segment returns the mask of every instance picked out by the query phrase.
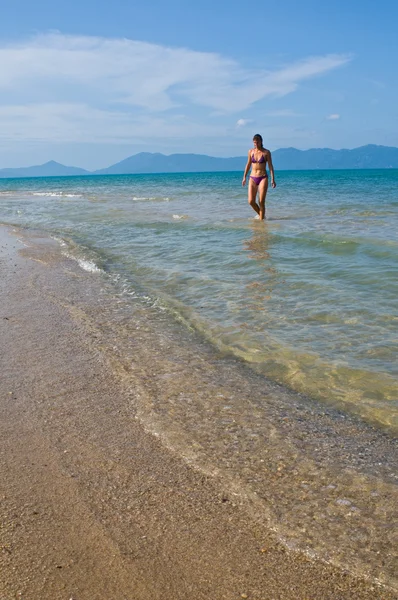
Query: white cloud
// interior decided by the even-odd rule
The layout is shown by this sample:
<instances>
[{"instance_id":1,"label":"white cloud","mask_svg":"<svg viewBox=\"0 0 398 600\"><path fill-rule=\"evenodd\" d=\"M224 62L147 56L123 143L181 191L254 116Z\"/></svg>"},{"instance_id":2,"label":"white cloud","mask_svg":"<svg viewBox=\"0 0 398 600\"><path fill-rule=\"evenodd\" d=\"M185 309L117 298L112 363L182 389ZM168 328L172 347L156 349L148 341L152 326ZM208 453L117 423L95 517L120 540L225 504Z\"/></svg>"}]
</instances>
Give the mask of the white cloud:
<instances>
[{"instance_id":1,"label":"white cloud","mask_svg":"<svg viewBox=\"0 0 398 600\"><path fill-rule=\"evenodd\" d=\"M303 80L323 74L348 62L350 58L344 55L313 57L273 70L248 70L233 60L215 53L198 52L184 48L172 48L134 40L65 35L58 33L38 35L24 42L4 44L0 49L0 129L2 135L23 139L106 140L121 140L134 136L156 135L185 137L210 135L209 130L215 136L226 132L220 125L211 128L209 116L215 111L224 115L246 110L254 103L268 96L282 96L294 91ZM190 117L198 109L207 112L208 122ZM249 124L248 119L238 119L237 128Z\"/></svg>"},{"instance_id":2,"label":"white cloud","mask_svg":"<svg viewBox=\"0 0 398 600\"><path fill-rule=\"evenodd\" d=\"M338 114L331 114L326 117L327 120L338 120L340 119L340 115Z\"/></svg>"},{"instance_id":3,"label":"white cloud","mask_svg":"<svg viewBox=\"0 0 398 600\"><path fill-rule=\"evenodd\" d=\"M238 128L245 127L245 126L253 123L253 120L249 119L240 118L236 123L236 125Z\"/></svg>"}]
</instances>

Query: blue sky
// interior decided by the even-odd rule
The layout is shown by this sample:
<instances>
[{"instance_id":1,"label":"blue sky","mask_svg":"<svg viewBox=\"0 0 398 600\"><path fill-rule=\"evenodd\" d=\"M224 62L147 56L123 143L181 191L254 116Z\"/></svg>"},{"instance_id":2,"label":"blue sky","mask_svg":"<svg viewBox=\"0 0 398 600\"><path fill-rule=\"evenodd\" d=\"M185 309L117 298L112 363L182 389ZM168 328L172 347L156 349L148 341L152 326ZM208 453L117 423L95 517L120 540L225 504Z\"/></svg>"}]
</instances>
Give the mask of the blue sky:
<instances>
[{"instance_id":1,"label":"blue sky","mask_svg":"<svg viewBox=\"0 0 398 600\"><path fill-rule=\"evenodd\" d=\"M391 1L348 0L322 4L315 0L264 2L153 0L149 3L120 0L105 2L84 0L56 3L52 0L2 0L0 28L0 168L36 164L51 160L92 169L107 166L137 152L188 152L222 156L245 156L254 133L261 132L269 149L292 146L303 149L315 147L351 148L370 143L398 146L398 44L397 37L398 3Z\"/></svg>"}]
</instances>

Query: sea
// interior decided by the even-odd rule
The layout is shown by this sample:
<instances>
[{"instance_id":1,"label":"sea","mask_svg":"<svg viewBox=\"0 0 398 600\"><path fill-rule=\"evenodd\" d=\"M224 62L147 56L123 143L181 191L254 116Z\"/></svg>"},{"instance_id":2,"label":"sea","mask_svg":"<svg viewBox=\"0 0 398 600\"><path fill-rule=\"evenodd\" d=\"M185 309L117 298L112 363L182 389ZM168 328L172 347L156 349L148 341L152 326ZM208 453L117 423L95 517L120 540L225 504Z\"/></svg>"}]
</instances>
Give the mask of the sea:
<instances>
[{"instance_id":1,"label":"sea","mask_svg":"<svg viewBox=\"0 0 398 600\"><path fill-rule=\"evenodd\" d=\"M377 170L276 171L277 188L268 190L265 221L259 221L247 201L241 172L126 175L0 179L0 223L53 237L61 252L88 278L101 278L108 292L94 311L124 367L119 371L127 374L140 354L140 370L135 373L145 381L137 412L153 432L164 437L166 443L211 476L222 476L237 497L243 494L259 518L267 518L283 544L398 588L391 521L396 510L396 474L392 443L398 427L398 169ZM138 350L137 343L147 344L147 351Z\"/></svg>"},{"instance_id":2,"label":"sea","mask_svg":"<svg viewBox=\"0 0 398 600\"><path fill-rule=\"evenodd\" d=\"M398 426L398 170L320 171L279 171L276 190L268 190L266 222L259 222L247 202L247 191L241 187L241 172L0 179L0 219L3 223L44 230L62 239L85 269L99 269L120 276L164 310L197 330L212 343L238 357L265 376L289 388L354 413L385 428Z\"/></svg>"}]
</instances>

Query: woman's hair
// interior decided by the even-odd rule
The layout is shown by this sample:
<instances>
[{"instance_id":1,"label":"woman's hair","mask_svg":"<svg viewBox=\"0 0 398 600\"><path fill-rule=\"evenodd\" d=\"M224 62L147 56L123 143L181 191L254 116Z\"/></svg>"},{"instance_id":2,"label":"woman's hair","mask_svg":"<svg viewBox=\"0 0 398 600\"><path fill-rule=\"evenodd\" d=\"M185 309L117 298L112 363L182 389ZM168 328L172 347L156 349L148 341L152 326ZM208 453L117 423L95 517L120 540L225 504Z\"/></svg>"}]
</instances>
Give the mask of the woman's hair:
<instances>
[{"instance_id":1,"label":"woman's hair","mask_svg":"<svg viewBox=\"0 0 398 600\"><path fill-rule=\"evenodd\" d=\"M253 141L256 140L257 140L261 143L261 147L263 147L263 139L261 135L259 134L255 134L253 137Z\"/></svg>"}]
</instances>

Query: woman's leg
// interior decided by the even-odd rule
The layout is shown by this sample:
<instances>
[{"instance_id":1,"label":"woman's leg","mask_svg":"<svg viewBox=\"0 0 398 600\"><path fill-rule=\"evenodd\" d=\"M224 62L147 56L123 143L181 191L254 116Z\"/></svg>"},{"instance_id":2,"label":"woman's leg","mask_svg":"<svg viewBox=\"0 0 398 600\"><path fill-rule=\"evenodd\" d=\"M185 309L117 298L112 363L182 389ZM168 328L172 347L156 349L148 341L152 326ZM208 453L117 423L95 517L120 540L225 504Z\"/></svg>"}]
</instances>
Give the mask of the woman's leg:
<instances>
[{"instance_id":1,"label":"woman's leg","mask_svg":"<svg viewBox=\"0 0 398 600\"><path fill-rule=\"evenodd\" d=\"M250 177L249 181L248 192L248 202L249 204L258 215L260 214L260 209L256 202L257 189L258 187Z\"/></svg>"},{"instance_id":2,"label":"woman's leg","mask_svg":"<svg viewBox=\"0 0 398 600\"><path fill-rule=\"evenodd\" d=\"M259 195L259 212L260 220L264 220L265 218L265 203L268 186L268 177L267 177L261 181L258 187Z\"/></svg>"}]
</instances>

